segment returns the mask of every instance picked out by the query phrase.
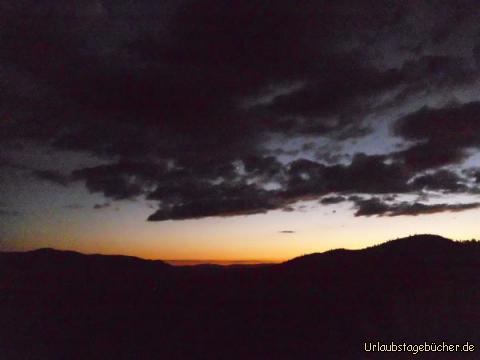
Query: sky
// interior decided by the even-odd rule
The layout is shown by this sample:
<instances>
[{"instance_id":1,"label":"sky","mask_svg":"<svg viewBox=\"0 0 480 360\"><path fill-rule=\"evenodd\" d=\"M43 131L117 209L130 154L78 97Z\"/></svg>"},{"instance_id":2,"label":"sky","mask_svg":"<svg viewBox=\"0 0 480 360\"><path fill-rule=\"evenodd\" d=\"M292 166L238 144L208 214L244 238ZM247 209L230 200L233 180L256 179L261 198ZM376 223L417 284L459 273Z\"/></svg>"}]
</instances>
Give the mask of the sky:
<instances>
[{"instance_id":1,"label":"sky","mask_svg":"<svg viewBox=\"0 0 480 360\"><path fill-rule=\"evenodd\" d=\"M141 0L42 2L30 0L7 0L0 3L0 250L11 251L51 247L91 253L120 254L167 260L280 261L304 254L338 248L361 248L399 237L431 232L455 239L480 238L480 151L480 11L475 0L441 1L385 1L371 0L309 1Z\"/></svg>"}]
</instances>

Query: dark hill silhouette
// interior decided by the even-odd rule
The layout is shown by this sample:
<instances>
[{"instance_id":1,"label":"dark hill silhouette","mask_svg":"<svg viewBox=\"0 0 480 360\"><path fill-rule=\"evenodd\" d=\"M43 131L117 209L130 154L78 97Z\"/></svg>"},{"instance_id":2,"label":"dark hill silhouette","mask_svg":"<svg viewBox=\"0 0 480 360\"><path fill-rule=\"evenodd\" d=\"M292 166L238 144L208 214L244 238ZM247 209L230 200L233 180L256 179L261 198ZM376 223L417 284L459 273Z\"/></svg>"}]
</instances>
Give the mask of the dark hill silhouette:
<instances>
[{"instance_id":1,"label":"dark hill silhouette","mask_svg":"<svg viewBox=\"0 0 480 360\"><path fill-rule=\"evenodd\" d=\"M382 244L370 247L369 250L373 250L388 251L397 253L416 253L420 252L424 253L441 252L453 248L456 244L452 240L436 235L424 234L426 235L416 235L404 238L388 241Z\"/></svg>"},{"instance_id":2,"label":"dark hill silhouette","mask_svg":"<svg viewBox=\"0 0 480 360\"><path fill-rule=\"evenodd\" d=\"M474 353L424 353L416 355L426 359L478 358L480 353L480 244L476 242L456 242L433 235L421 235L392 241L362 250L336 250L299 257L281 264L249 267L195 266L171 266L161 262L122 256L84 255L75 252L46 249L23 253L0 253L0 359L317 359L411 359L414 355L407 353L368 353L363 351L365 342L402 343L447 342L460 345L468 341L478 347Z\"/></svg>"},{"instance_id":3,"label":"dark hill silhouette","mask_svg":"<svg viewBox=\"0 0 480 360\"><path fill-rule=\"evenodd\" d=\"M339 249L331 250L321 253L315 253L301 256L285 262L290 264L297 263L306 263L322 261L328 261L326 257L336 257L349 254L358 253L381 253L390 256L395 256L409 254L417 254L423 256L433 253L443 252L456 247L458 243L446 238L436 235L425 234L423 235L417 235L393 240L361 250L355 250Z\"/></svg>"}]
</instances>

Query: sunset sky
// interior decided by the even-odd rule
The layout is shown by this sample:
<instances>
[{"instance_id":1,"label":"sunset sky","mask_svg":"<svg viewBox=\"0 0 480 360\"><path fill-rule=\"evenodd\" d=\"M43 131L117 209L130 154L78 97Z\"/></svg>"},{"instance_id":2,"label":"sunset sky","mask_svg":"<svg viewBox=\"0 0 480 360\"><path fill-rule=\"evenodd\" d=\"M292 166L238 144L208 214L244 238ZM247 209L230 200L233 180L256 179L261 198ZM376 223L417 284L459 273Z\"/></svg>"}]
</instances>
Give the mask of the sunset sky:
<instances>
[{"instance_id":1,"label":"sunset sky","mask_svg":"<svg viewBox=\"0 0 480 360\"><path fill-rule=\"evenodd\" d=\"M455 239L480 238L480 13L477 0L443 1L220 1L86 0L54 2L6 0L0 6L0 250L26 250L49 247L92 253L123 254L157 259L282 261L299 255L337 248L360 248L399 237L429 232Z\"/></svg>"}]
</instances>

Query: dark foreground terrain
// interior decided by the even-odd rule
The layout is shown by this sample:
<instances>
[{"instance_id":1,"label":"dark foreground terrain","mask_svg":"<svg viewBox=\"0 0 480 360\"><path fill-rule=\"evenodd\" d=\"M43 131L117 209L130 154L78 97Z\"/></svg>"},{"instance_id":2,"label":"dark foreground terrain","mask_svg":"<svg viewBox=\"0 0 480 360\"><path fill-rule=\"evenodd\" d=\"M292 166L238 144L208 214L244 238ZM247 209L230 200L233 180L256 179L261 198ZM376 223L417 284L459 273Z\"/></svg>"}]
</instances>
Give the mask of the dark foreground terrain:
<instances>
[{"instance_id":1,"label":"dark foreground terrain","mask_svg":"<svg viewBox=\"0 0 480 360\"><path fill-rule=\"evenodd\" d=\"M130 257L89 255L45 249L24 253L0 253L0 360L35 359L44 360L67 359L313 359L426 359L480 359L480 243L472 242L457 243L440 237L423 235L392 241L379 246L358 251L338 250L300 257L279 265L248 267L195 266L189 267L174 267L159 261L147 261ZM373 353L364 351L364 342L417 344L426 342L464 344L468 341L475 346L475 351L468 353Z\"/></svg>"}]
</instances>

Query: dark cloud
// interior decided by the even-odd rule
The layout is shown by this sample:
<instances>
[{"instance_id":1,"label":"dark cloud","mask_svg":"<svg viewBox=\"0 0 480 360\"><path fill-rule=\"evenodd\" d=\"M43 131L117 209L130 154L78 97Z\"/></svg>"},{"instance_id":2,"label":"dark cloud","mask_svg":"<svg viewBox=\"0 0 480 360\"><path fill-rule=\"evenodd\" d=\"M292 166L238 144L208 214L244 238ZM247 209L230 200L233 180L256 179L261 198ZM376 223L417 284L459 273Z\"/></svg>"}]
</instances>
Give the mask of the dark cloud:
<instances>
[{"instance_id":1,"label":"dark cloud","mask_svg":"<svg viewBox=\"0 0 480 360\"><path fill-rule=\"evenodd\" d=\"M38 179L44 181L63 186L67 186L71 181L71 178L57 171L51 170L33 170L32 173L33 176Z\"/></svg>"},{"instance_id":2,"label":"dark cloud","mask_svg":"<svg viewBox=\"0 0 480 360\"><path fill-rule=\"evenodd\" d=\"M468 191L468 187L460 176L453 172L448 170L440 170L435 172L419 176L414 179L411 184L412 188L416 190L428 190L450 192L464 192Z\"/></svg>"},{"instance_id":3,"label":"dark cloud","mask_svg":"<svg viewBox=\"0 0 480 360\"><path fill-rule=\"evenodd\" d=\"M325 205L329 205L336 204L347 201L347 200L348 199L343 196L326 196L328 197L323 197L320 201L321 204Z\"/></svg>"},{"instance_id":4,"label":"dark cloud","mask_svg":"<svg viewBox=\"0 0 480 360\"><path fill-rule=\"evenodd\" d=\"M322 71L317 75L318 79L311 79L305 86L291 94L278 96L269 108L278 116L295 116L297 120L290 130L311 134L322 134L337 133L341 136L355 138L366 134L365 124L358 121L352 121L351 115L355 113L364 113L369 104L368 100L371 96L378 95L399 85L400 80L398 71L390 71L382 72L373 68L366 67L359 62L358 58L353 54L345 58L332 58L330 62L322 64Z\"/></svg>"},{"instance_id":5,"label":"dark cloud","mask_svg":"<svg viewBox=\"0 0 480 360\"><path fill-rule=\"evenodd\" d=\"M263 213L278 208L279 204L275 197L271 196L270 192L256 189L251 189L247 186L233 188L229 187L223 188L219 187L210 189L202 194L197 194L184 202L165 204L161 201L160 209L148 217L148 221L176 220L191 219L212 216L227 216L246 215Z\"/></svg>"},{"instance_id":6,"label":"dark cloud","mask_svg":"<svg viewBox=\"0 0 480 360\"><path fill-rule=\"evenodd\" d=\"M480 169L478 168L474 168L470 169L464 170L464 173L468 176L473 177L474 182L480 184Z\"/></svg>"},{"instance_id":7,"label":"dark cloud","mask_svg":"<svg viewBox=\"0 0 480 360\"><path fill-rule=\"evenodd\" d=\"M400 212L401 208L393 210L385 203L378 201L368 201L354 194L384 194L384 201L395 201L395 194L412 194L433 191L467 193L471 191L464 178L451 171L443 170L431 173L419 174L413 172L401 163L392 163L386 155L374 155L356 154L349 165L328 165L305 159L296 160L287 165L282 165L272 157L250 157L240 164L214 164L209 168L186 168L143 162L122 162L77 170L71 175L75 179L84 181L90 191L103 193L106 197L116 200L143 196L150 200L158 201L159 209L147 219L151 221L174 220L215 216L227 216L257 214L276 209L290 210L292 204L299 200L320 199L320 204L334 204L347 201L363 204L358 214L363 215L385 212L394 213ZM272 183L279 186L269 188Z\"/></svg>"},{"instance_id":8,"label":"dark cloud","mask_svg":"<svg viewBox=\"0 0 480 360\"><path fill-rule=\"evenodd\" d=\"M457 86L474 83L478 78L478 74L475 68L471 66L466 59L459 57L440 55L427 55L415 60L407 61L400 70L402 79L409 88L410 92L420 87L424 90L429 90L441 88L451 89Z\"/></svg>"},{"instance_id":9,"label":"dark cloud","mask_svg":"<svg viewBox=\"0 0 480 360\"><path fill-rule=\"evenodd\" d=\"M29 1L6 1L0 5L2 49L0 59L0 118L0 144L18 140L100 157L105 165L75 169L69 177L56 170L39 170L35 163L24 167L37 179L64 186L80 180L90 192L103 194L109 201L143 197L158 202L158 210L148 218L152 221L261 213L274 209L291 210L294 201L319 198L322 204L339 202L351 194L402 194L426 191L469 192L463 179L444 169L433 175L424 171L459 164L467 157L469 149L480 146L479 103L451 105L444 108L425 108L399 118L393 132L402 139L405 149L391 154L364 155L354 148L352 143L380 129L383 120L372 121L371 116L401 108L404 114L412 111L411 103L459 90L469 90L478 80L478 43L466 44L477 22L472 1L462 1L460 5L421 1L415 9L407 4L373 1L299 2L295 1L257 2L205 0L165 1L78 1L72 6L54 2L44 3ZM11 168L10 162L0 160L0 167ZM455 42L469 51L456 51ZM316 161L306 155L312 151Z\"/></svg>"},{"instance_id":10,"label":"dark cloud","mask_svg":"<svg viewBox=\"0 0 480 360\"><path fill-rule=\"evenodd\" d=\"M150 220L164 219L170 216L177 218L208 216L223 216L233 214L260 213L277 208L288 208L289 204L301 199L314 199L333 192L356 193L382 193L405 192L410 191L407 182L410 174L397 165L385 163L385 158L381 156L369 156L362 154L357 154L350 165L342 165L328 166L312 161L303 159L295 161L283 169L286 183L281 189L268 191L256 185L247 185L248 176L235 186L223 183L215 185L197 180L193 183L190 176L182 177L177 175L172 180L168 179L176 173L174 172L165 176L156 189L149 195L149 199L160 200L163 208L159 213L161 217L153 216ZM265 160L264 167L271 170L271 162ZM276 167L273 173L276 177L280 170ZM262 162L256 161L257 166Z\"/></svg>"},{"instance_id":11,"label":"dark cloud","mask_svg":"<svg viewBox=\"0 0 480 360\"><path fill-rule=\"evenodd\" d=\"M271 181L275 181L278 174L281 170L280 164L272 158L247 157L243 163L244 174L241 174L240 166L233 163L213 163L208 167L198 167L194 165L187 168L174 166L170 168L164 164L159 164L143 162L122 162L77 170L72 173L72 179L83 181L91 192L100 192L105 196L114 200L132 198L142 195L151 200L159 200L159 210L148 219L152 221L171 219L177 219L196 218L208 216L230 216L240 214L262 213L282 206L281 202L276 198L277 191L267 191L262 185ZM248 184L249 180L259 178L263 180L255 184Z\"/></svg>"},{"instance_id":12,"label":"dark cloud","mask_svg":"<svg viewBox=\"0 0 480 360\"><path fill-rule=\"evenodd\" d=\"M387 158L383 156L371 156L363 154L355 154L350 165L338 165L328 166L308 160L298 160L291 163L288 171L289 175L288 185L284 194L288 197L308 197L312 195L316 197L332 193L383 193L408 192L408 187L407 182L412 174L401 165L393 163L387 163Z\"/></svg>"},{"instance_id":13,"label":"dark cloud","mask_svg":"<svg viewBox=\"0 0 480 360\"><path fill-rule=\"evenodd\" d=\"M5 217L17 216L21 214L19 211L11 210L0 209L0 216Z\"/></svg>"},{"instance_id":14,"label":"dark cloud","mask_svg":"<svg viewBox=\"0 0 480 360\"><path fill-rule=\"evenodd\" d=\"M299 6L294 0L271 3L220 2L215 0L152 3L148 1L108 3L83 0L71 7L55 4L39 4L27 1L3 5L3 73L11 85L5 95L13 106L5 115L16 120L4 126L8 136L42 139L62 148L132 156L152 155L178 158L232 156L256 147L264 132L292 130L297 133L335 134L339 136L352 137L364 135L367 128L360 119L352 120L351 115L372 107L375 97L401 86L422 90L425 86L449 85L470 81L474 78L463 60L442 56L428 56L407 63L402 67L382 70L369 63L369 50L374 44L373 33L409 31L402 20L410 15L408 7L401 5L373 4L370 0L354 4L306 3ZM243 99L262 96L269 89L281 88L293 83L305 83L295 91L274 98L270 106L245 109L239 105Z\"/></svg>"},{"instance_id":15,"label":"dark cloud","mask_svg":"<svg viewBox=\"0 0 480 360\"><path fill-rule=\"evenodd\" d=\"M472 102L461 105L455 105L437 109L425 107L398 120L394 128L395 134L407 140L415 141L419 143L397 154L398 158L402 160L408 166L418 170L441 167L446 165L459 163L468 156L467 149L480 146L480 123L479 118L480 102Z\"/></svg>"},{"instance_id":16,"label":"dark cloud","mask_svg":"<svg viewBox=\"0 0 480 360\"><path fill-rule=\"evenodd\" d=\"M333 134L339 139L349 139L361 137L369 133L371 129L367 124L360 121L363 117L379 108L398 105L413 97L426 92L443 89L451 89L473 83L479 78L476 70L464 58L445 56L426 56L405 62L401 68L391 68L387 70L381 70L367 66L358 59L362 57L354 53L344 58L332 58L330 62L322 64L324 70L312 76L305 85L292 93L278 96L268 108L277 116L296 118L286 130L290 132L301 132L309 134ZM388 101L382 99L391 92L393 99Z\"/></svg>"},{"instance_id":17,"label":"dark cloud","mask_svg":"<svg viewBox=\"0 0 480 360\"><path fill-rule=\"evenodd\" d=\"M480 67L480 44L477 44L473 49L473 54L477 67Z\"/></svg>"},{"instance_id":18,"label":"dark cloud","mask_svg":"<svg viewBox=\"0 0 480 360\"><path fill-rule=\"evenodd\" d=\"M389 211L389 205L383 202L378 198L365 199L361 198L357 200L356 199L355 204L357 211L355 212L355 216L366 216L379 215L383 215Z\"/></svg>"},{"instance_id":19,"label":"dark cloud","mask_svg":"<svg viewBox=\"0 0 480 360\"><path fill-rule=\"evenodd\" d=\"M30 170L29 168L23 165L17 163L13 161L8 159L4 159L0 158L0 168L3 168L17 170Z\"/></svg>"},{"instance_id":20,"label":"dark cloud","mask_svg":"<svg viewBox=\"0 0 480 360\"><path fill-rule=\"evenodd\" d=\"M453 105L445 108L437 109L425 107L415 113L409 115L398 121L395 129L396 134L404 137L410 140L426 140L437 143L452 144L456 146L469 146L478 145L480 138L477 131L479 126L477 119L480 106L480 102L473 102L461 105Z\"/></svg>"},{"instance_id":21,"label":"dark cloud","mask_svg":"<svg viewBox=\"0 0 480 360\"><path fill-rule=\"evenodd\" d=\"M152 183L157 178L161 177L165 170L165 165L143 162L119 162L114 164L104 165L76 170L72 174L72 179L84 181L88 190L92 192L102 192L106 197L118 200L123 199L132 198L144 194L145 187Z\"/></svg>"},{"instance_id":22,"label":"dark cloud","mask_svg":"<svg viewBox=\"0 0 480 360\"><path fill-rule=\"evenodd\" d=\"M279 231L279 233L286 234L292 234L296 233L296 231L290 230L281 230L283 231Z\"/></svg>"},{"instance_id":23,"label":"dark cloud","mask_svg":"<svg viewBox=\"0 0 480 360\"><path fill-rule=\"evenodd\" d=\"M329 165L331 165L335 164L349 160L349 155L338 153L333 152L333 150L327 151L323 150L325 151L319 151L315 153L315 155L316 159Z\"/></svg>"},{"instance_id":24,"label":"dark cloud","mask_svg":"<svg viewBox=\"0 0 480 360\"><path fill-rule=\"evenodd\" d=\"M397 206L393 211L389 212L389 216L393 216L406 215L413 216L425 214L431 214L443 212L459 212L474 209L480 208L480 203L469 203L447 204L437 204L429 205L421 203L416 203L414 204L402 204Z\"/></svg>"},{"instance_id":25,"label":"dark cloud","mask_svg":"<svg viewBox=\"0 0 480 360\"><path fill-rule=\"evenodd\" d=\"M266 178L272 180L277 179L281 174L283 170L283 166L276 158L269 156L265 157L259 156L248 156L243 158L243 162L246 172L251 176L258 176Z\"/></svg>"},{"instance_id":26,"label":"dark cloud","mask_svg":"<svg viewBox=\"0 0 480 360\"><path fill-rule=\"evenodd\" d=\"M102 209L110 207L111 204L109 203L104 203L100 204L95 204L93 207L93 209L98 210L98 209Z\"/></svg>"},{"instance_id":27,"label":"dark cloud","mask_svg":"<svg viewBox=\"0 0 480 360\"><path fill-rule=\"evenodd\" d=\"M413 203L403 202L392 204L387 203L378 198L374 197L375 198L356 200L355 205L356 209L355 216L387 216L391 217L398 216L414 216L428 214L433 214L443 212L458 212L480 208L480 202L470 203L448 204L443 203L439 204L426 204L417 202Z\"/></svg>"}]
</instances>

